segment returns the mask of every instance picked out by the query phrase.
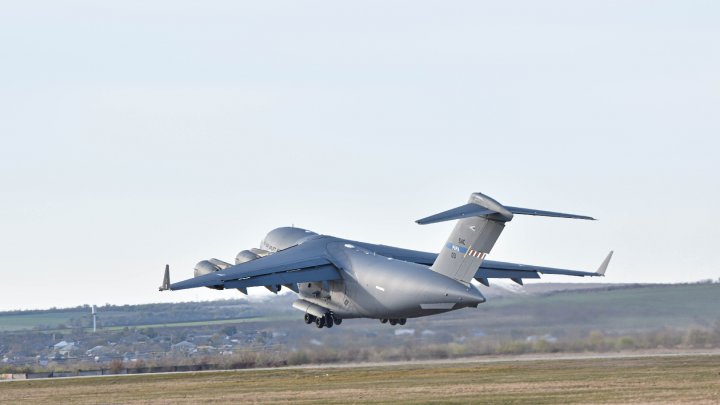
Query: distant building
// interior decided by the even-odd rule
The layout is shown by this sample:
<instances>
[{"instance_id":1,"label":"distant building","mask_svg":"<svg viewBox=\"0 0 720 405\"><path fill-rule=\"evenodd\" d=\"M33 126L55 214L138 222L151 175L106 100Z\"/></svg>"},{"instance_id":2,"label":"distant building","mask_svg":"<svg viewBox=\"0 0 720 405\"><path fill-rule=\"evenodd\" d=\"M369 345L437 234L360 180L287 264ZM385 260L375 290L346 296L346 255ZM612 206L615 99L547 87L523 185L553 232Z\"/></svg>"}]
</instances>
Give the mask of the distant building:
<instances>
[{"instance_id":1,"label":"distant building","mask_svg":"<svg viewBox=\"0 0 720 405\"><path fill-rule=\"evenodd\" d=\"M93 358L96 362L107 361L117 358L122 358L119 353L118 354L114 348L101 345L92 348L86 351L86 356Z\"/></svg>"},{"instance_id":2,"label":"distant building","mask_svg":"<svg viewBox=\"0 0 720 405\"><path fill-rule=\"evenodd\" d=\"M188 353L195 351L197 347L196 345L190 342L186 341L182 341L178 343L171 345L171 350L174 351Z\"/></svg>"},{"instance_id":3,"label":"distant building","mask_svg":"<svg viewBox=\"0 0 720 405\"><path fill-rule=\"evenodd\" d=\"M48 358L44 356L38 355L37 358L37 364L38 364L43 367L48 365L49 363L49 362Z\"/></svg>"},{"instance_id":4,"label":"distant building","mask_svg":"<svg viewBox=\"0 0 720 405\"><path fill-rule=\"evenodd\" d=\"M101 345L98 345L86 351L86 355L90 356L94 356L102 353L105 351L105 347Z\"/></svg>"},{"instance_id":5,"label":"distant building","mask_svg":"<svg viewBox=\"0 0 720 405\"><path fill-rule=\"evenodd\" d=\"M539 341L544 341L549 343L553 343L557 342L557 338L549 334L546 334L541 336L535 335L529 336L526 338L526 342L531 343Z\"/></svg>"},{"instance_id":6,"label":"distant building","mask_svg":"<svg viewBox=\"0 0 720 405\"><path fill-rule=\"evenodd\" d=\"M78 350L75 343L71 342L69 343L65 341L61 341L53 346L56 353L61 356L66 357L70 356L74 352Z\"/></svg>"}]
</instances>

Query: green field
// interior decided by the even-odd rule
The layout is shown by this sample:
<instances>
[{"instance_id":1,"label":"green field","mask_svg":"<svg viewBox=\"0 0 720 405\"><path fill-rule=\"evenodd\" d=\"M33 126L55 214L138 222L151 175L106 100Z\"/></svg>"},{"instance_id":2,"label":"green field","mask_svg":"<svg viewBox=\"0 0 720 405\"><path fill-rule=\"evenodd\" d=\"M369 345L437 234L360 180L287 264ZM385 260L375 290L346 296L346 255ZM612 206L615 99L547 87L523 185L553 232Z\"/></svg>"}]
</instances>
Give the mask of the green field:
<instances>
[{"instance_id":1,"label":"green field","mask_svg":"<svg viewBox=\"0 0 720 405\"><path fill-rule=\"evenodd\" d=\"M187 327L211 325L236 324L255 322L283 321L292 320L296 320L297 316L279 316L277 317L265 317L243 318L236 319L214 320L202 321L169 323L141 325L133 325L133 327L142 328L152 328L175 327ZM116 326L104 328L106 330L119 330L125 328L122 326Z\"/></svg>"},{"instance_id":2,"label":"green field","mask_svg":"<svg viewBox=\"0 0 720 405\"><path fill-rule=\"evenodd\" d=\"M27 314L22 314L4 315L0 316L0 332L5 331L22 330L40 328L46 326L54 328L62 324L69 324L71 318L78 316L78 312L70 311L65 312L47 312Z\"/></svg>"},{"instance_id":3,"label":"green field","mask_svg":"<svg viewBox=\"0 0 720 405\"><path fill-rule=\"evenodd\" d=\"M71 318L79 316L76 312L62 312L58 313L47 313L31 314L9 315L0 316L0 332L7 332L37 329L43 332L60 332L67 331L71 327L58 328L59 325L67 325ZM245 323L296 320L298 316L286 316L267 316L243 318L178 322L129 325L136 328L190 327L212 325L235 324ZM111 326L100 329L111 331L123 329L128 326ZM89 332L93 328L81 328Z\"/></svg>"},{"instance_id":4,"label":"green field","mask_svg":"<svg viewBox=\"0 0 720 405\"><path fill-rule=\"evenodd\" d=\"M491 298L475 310L465 310L419 320L412 323L427 322L427 327L445 327L459 321L473 323L484 330L500 331L518 328L535 330L546 333L568 332L577 329L593 328L620 332L664 328L714 327L714 322L720 322L720 306L714 304L720 296L720 284L622 286L602 285L591 291L558 291L550 293L513 294ZM99 311L100 329L117 330L127 326L142 327L183 327L232 323L291 320L300 317L289 308L293 296L279 296L267 302L238 304L229 301L186 303L176 305L192 306L192 319L173 315L173 304L151 304L162 308L148 309L148 305L128 306L122 310ZM87 308L49 312L29 313L0 313L0 332L33 329L56 331L61 323L69 327L72 319L83 319L82 326L91 326L91 320ZM141 316L149 312L163 315L155 318L158 322L143 322ZM528 286L529 292L539 286ZM243 308L253 310L244 313Z\"/></svg>"},{"instance_id":5,"label":"green field","mask_svg":"<svg viewBox=\"0 0 720 405\"><path fill-rule=\"evenodd\" d=\"M93 404L100 403L145 404L250 403L311 403L334 404L359 403L518 403L547 404L572 403L669 403L716 404L720 402L720 355L648 357L594 359L479 362L417 364L334 368L312 368L146 375L5 382L0 384L0 403L22 404L53 403Z\"/></svg>"},{"instance_id":6,"label":"green field","mask_svg":"<svg viewBox=\"0 0 720 405\"><path fill-rule=\"evenodd\" d=\"M484 327L491 330L498 330L514 328L519 326L552 333L558 331L568 332L576 328L585 329L589 326L600 330L627 331L638 331L665 327L676 328L685 328L698 326L712 327L715 322L720 322L720 306L714 304L720 296L720 284L697 284L695 285L662 285L631 288L613 288L588 291L568 291L539 295L517 295L490 300L486 303L479 306L475 314L452 313L448 317L475 317L482 320Z\"/></svg>"}]
</instances>

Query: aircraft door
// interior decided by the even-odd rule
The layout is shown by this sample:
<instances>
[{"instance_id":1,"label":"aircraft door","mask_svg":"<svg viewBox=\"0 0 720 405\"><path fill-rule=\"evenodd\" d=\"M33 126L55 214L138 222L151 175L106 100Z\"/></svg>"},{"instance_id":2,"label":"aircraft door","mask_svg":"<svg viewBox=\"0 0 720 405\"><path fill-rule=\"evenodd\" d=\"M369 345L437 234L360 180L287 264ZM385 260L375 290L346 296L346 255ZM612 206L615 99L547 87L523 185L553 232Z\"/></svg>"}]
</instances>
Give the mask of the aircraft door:
<instances>
[{"instance_id":1,"label":"aircraft door","mask_svg":"<svg viewBox=\"0 0 720 405\"><path fill-rule=\"evenodd\" d=\"M351 298L351 285L345 280L340 280L331 282L331 300L334 304L335 307L339 309L338 313L342 313L346 316L355 312L353 300Z\"/></svg>"}]
</instances>

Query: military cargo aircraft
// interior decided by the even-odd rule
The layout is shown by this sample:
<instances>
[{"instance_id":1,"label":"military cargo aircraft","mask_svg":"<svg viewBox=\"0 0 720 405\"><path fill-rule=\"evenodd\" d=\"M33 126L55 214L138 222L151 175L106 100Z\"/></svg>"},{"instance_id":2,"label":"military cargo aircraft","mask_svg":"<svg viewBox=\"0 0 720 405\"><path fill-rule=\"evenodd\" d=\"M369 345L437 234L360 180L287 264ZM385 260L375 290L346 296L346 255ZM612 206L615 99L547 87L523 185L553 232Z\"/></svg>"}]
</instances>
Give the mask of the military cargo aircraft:
<instances>
[{"instance_id":1,"label":"military cargo aircraft","mask_svg":"<svg viewBox=\"0 0 720 405\"><path fill-rule=\"evenodd\" d=\"M612 250L595 273L485 260L505 226L516 214L595 220L586 216L506 206L481 193L472 193L467 204L415 221L421 225L457 219L457 224L438 254L349 240L315 233L301 228L285 227L274 229L262 240L260 249L243 250L237 254L234 265L217 259L203 260L196 265L193 278L175 283L170 283L169 266L166 265L161 291L206 287L217 289L237 289L246 295L248 287L263 286L276 293L285 287L300 295L292 306L303 312L305 323L329 328L351 318L373 318L392 325L404 325L407 319L432 315L468 307L476 307L487 300L471 282L472 278L489 287L489 279L509 279L522 285L524 279L540 278L540 274L554 274L574 276L604 276L612 255Z\"/></svg>"}]
</instances>

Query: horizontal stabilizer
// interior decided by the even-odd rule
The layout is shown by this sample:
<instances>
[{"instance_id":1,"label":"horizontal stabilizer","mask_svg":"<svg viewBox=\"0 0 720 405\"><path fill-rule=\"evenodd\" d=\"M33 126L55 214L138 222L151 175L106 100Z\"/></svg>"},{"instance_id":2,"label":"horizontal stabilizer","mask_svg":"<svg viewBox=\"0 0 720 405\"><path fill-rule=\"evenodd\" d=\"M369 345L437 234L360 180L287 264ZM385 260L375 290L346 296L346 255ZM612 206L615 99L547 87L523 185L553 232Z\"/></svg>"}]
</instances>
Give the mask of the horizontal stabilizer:
<instances>
[{"instance_id":1,"label":"horizontal stabilizer","mask_svg":"<svg viewBox=\"0 0 720 405\"><path fill-rule=\"evenodd\" d=\"M465 205L458 207L436 214L426 217L415 222L422 225L470 217L474 217L495 214L496 212L476 204L469 203Z\"/></svg>"},{"instance_id":2,"label":"horizontal stabilizer","mask_svg":"<svg viewBox=\"0 0 720 405\"><path fill-rule=\"evenodd\" d=\"M557 212L547 211L540 210L515 207L506 206L507 209L514 214L527 215L537 216L554 217L590 220L594 220L596 219L588 216L570 214Z\"/></svg>"},{"instance_id":3,"label":"horizontal stabilizer","mask_svg":"<svg viewBox=\"0 0 720 405\"><path fill-rule=\"evenodd\" d=\"M481 193L473 193L468 204L457 207L418 220L415 222L422 225L453 220L464 219L474 217L485 217L492 220L504 222L511 221L514 214L551 217L591 220L596 220L588 216L557 212L517 207L505 206L493 199Z\"/></svg>"}]
</instances>

